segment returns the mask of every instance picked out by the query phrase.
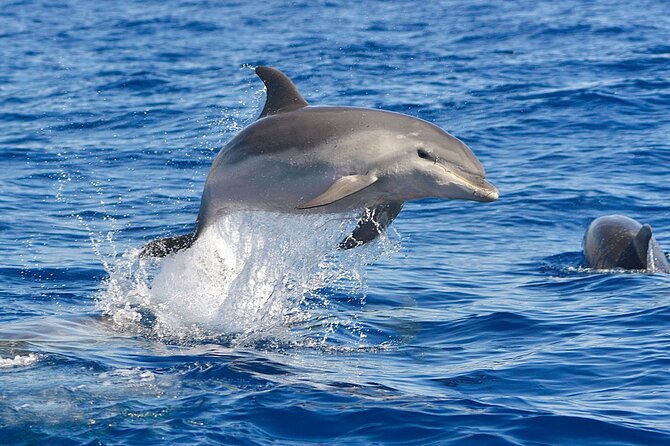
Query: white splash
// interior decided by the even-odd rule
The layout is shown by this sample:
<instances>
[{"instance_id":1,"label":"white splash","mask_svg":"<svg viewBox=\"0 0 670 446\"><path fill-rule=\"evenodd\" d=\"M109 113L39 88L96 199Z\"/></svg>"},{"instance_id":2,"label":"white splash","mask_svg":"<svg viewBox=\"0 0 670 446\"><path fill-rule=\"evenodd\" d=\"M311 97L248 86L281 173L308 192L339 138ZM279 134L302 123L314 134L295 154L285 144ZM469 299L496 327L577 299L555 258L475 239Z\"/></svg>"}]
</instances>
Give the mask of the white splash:
<instances>
[{"instance_id":1,"label":"white splash","mask_svg":"<svg viewBox=\"0 0 670 446\"><path fill-rule=\"evenodd\" d=\"M0 368L17 367L25 366L29 366L35 363L40 359L38 355L34 353L30 353L27 355L17 355L12 358L4 358L0 357Z\"/></svg>"},{"instance_id":2,"label":"white splash","mask_svg":"<svg viewBox=\"0 0 670 446\"><path fill-rule=\"evenodd\" d=\"M356 220L354 215L317 215L303 216L258 212L241 212L224 216L204 233L191 248L159 260L139 259L137 249L130 250L119 258L104 262L110 275L98 300L99 308L120 326L148 329L153 336L190 339L215 335L231 335L246 342L269 337L283 339L290 337L291 327L315 317L310 313L315 307L324 308L328 299L317 292L325 287L339 287L345 292L355 293L361 291L366 266L372 259L376 250L365 247L347 251L337 251L336 246L352 230Z\"/></svg>"}]
</instances>

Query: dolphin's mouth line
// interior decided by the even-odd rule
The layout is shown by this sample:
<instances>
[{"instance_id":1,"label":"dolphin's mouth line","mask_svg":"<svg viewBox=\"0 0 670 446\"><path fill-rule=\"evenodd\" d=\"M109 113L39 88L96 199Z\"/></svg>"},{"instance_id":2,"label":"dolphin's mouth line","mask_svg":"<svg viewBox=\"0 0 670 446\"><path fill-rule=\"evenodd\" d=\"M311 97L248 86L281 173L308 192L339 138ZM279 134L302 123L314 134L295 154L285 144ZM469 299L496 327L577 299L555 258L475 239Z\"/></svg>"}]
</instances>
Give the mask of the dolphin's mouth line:
<instances>
[{"instance_id":1,"label":"dolphin's mouth line","mask_svg":"<svg viewBox=\"0 0 670 446\"><path fill-rule=\"evenodd\" d=\"M487 190L479 184L473 183L473 181L456 173L452 170L441 164L436 165L440 167L452 178L472 192L475 195L490 201L494 201L498 199L498 192L496 187L486 181L483 177L478 179L491 189Z\"/></svg>"}]
</instances>

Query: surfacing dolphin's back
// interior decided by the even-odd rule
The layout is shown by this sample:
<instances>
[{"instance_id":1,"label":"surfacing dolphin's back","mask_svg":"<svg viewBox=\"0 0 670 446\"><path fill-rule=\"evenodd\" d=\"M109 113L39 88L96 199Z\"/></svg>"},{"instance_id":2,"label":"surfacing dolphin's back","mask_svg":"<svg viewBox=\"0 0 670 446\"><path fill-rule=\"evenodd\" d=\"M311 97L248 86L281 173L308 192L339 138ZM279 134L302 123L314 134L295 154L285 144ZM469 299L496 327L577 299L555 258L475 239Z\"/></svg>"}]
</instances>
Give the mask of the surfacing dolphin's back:
<instances>
[{"instance_id":1,"label":"surfacing dolphin's back","mask_svg":"<svg viewBox=\"0 0 670 446\"><path fill-rule=\"evenodd\" d=\"M142 256L162 256L189 247L206 228L216 221L220 214L243 210L259 210L286 213L337 213L360 209L365 210L356 228L339 246L344 250L369 242L378 236L398 215L405 201L430 197L488 202L498 199L498 190L486 181L483 167L467 146L435 125L414 117L386 111L352 107L310 107L285 74L269 67L257 67L256 72L266 85L267 100L259 119L238 133L216 156L205 184L195 231L189 234L157 240L146 245L142 251Z\"/></svg>"},{"instance_id":2,"label":"surfacing dolphin's back","mask_svg":"<svg viewBox=\"0 0 670 446\"><path fill-rule=\"evenodd\" d=\"M594 269L613 269L617 268L629 270L646 270L662 272L670 272L670 267L663 251L653 235L651 227L647 224L643 225L631 218L620 215L608 215L596 219L589 225L584 238L584 253L587 266Z\"/></svg>"}]
</instances>

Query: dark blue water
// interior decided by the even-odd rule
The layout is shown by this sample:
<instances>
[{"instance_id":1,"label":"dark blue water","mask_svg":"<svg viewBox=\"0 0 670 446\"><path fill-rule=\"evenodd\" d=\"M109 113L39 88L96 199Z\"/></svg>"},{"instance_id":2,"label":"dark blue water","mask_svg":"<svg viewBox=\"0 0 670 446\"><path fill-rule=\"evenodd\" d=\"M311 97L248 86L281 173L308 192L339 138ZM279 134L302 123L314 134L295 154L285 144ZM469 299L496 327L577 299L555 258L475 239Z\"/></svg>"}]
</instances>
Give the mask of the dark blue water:
<instances>
[{"instance_id":1,"label":"dark blue water","mask_svg":"<svg viewBox=\"0 0 670 446\"><path fill-rule=\"evenodd\" d=\"M269 2L119 1L18 1L0 3L0 444L238 444L337 443L366 444L670 444L670 279L667 275L592 271L582 267L581 238L590 220L604 214L623 213L653 226L660 244L670 249L670 9L665 1L519 2ZM386 239L356 252L338 253L331 248L344 228L335 221L242 214L221 223L218 254L194 249L155 263L137 260L137 249L154 237L188 231L194 221L209 164L220 147L260 112L265 92L250 67L263 64L284 69L311 103L384 108L424 118L450 131L473 148L502 194L495 204L430 200L408 203Z\"/></svg>"}]
</instances>

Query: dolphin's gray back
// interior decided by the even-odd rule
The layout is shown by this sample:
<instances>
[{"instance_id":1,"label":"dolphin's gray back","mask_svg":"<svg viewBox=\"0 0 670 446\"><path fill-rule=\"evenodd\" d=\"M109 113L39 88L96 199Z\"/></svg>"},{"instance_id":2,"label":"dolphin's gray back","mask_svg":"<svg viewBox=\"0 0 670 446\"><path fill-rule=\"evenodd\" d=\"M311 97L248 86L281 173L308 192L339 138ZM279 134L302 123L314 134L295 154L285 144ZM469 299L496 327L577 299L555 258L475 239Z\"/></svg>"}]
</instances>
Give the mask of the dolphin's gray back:
<instances>
[{"instance_id":1,"label":"dolphin's gray back","mask_svg":"<svg viewBox=\"0 0 670 446\"><path fill-rule=\"evenodd\" d=\"M262 118L244 129L223 148L219 155L228 163L232 164L259 156L294 151L300 153L307 153L329 141L340 139L353 131L358 131L369 122L371 113L366 114L357 110L353 113L345 107L307 107L290 113L283 113Z\"/></svg>"},{"instance_id":2,"label":"dolphin's gray back","mask_svg":"<svg viewBox=\"0 0 670 446\"><path fill-rule=\"evenodd\" d=\"M361 136L360 142L367 145L354 148L363 155L374 156L379 152L384 152L384 138L365 138L364 135L387 133L396 137L411 134L417 134L426 139L448 138L454 141L459 141L438 127L424 120L388 111L354 107L329 107L309 106L287 113L281 113L262 118L243 130L220 151L221 160L231 164L260 155L277 154L290 151L305 154L318 148L322 150L324 146L332 145L332 151L350 151L351 147L337 146L336 141L355 141L356 135ZM461 165L473 165L476 170L484 171L478 160L468 149L462 152L453 152L454 159L445 160Z\"/></svg>"}]
</instances>

